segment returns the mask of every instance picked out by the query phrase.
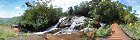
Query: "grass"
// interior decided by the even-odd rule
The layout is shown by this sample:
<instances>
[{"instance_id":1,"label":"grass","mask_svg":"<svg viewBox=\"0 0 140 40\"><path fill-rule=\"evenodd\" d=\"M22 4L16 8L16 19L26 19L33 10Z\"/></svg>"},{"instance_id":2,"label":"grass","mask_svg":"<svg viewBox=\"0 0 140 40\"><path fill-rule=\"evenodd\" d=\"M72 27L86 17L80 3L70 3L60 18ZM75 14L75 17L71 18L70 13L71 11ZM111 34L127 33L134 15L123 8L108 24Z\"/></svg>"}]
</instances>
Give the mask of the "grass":
<instances>
[{"instance_id":1,"label":"grass","mask_svg":"<svg viewBox=\"0 0 140 40\"><path fill-rule=\"evenodd\" d=\"M3 39L1 40L6 40L8 38L12 38L16 37L16 33L11 30L10 27L2 25L0 25L0 40Z\"/></svg>"},{"instance_id":2,"label":"grass","mask_svg":"<svg viewBox=\"0 0 140 40\"><path fill-rule=\"evenodd\" d=\"M131 38L136 39L140 39L140 23L138 22L134 22L136 23L130 23L126 25L123 25L122 27L123 29Z\"/></svg>"}]
</instances>

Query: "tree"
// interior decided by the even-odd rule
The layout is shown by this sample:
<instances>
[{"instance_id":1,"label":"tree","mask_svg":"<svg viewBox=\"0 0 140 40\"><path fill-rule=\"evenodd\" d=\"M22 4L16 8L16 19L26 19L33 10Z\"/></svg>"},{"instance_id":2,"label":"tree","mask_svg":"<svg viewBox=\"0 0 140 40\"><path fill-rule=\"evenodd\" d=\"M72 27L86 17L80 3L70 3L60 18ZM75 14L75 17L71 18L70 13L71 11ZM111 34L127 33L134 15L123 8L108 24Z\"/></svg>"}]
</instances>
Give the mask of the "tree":
<instances>
[{"instance_id":1,"label":"tree","mask_svg":"<svg viewBox=\"0 0 140 40\"><path fill-rule=\"evenodd\" d=\"M131 6L127 6L118 2L119 1L113 2L111 0L107 0L97 1L91 0L93 1L90 1L91 8L92 10L88 13L92 15L90 16L94 18L92 19L99 19L100 22L107 23L117 21L125 23L133 22L136 21L136 17L133 15L131 14L133 13L129 13L132 11L132 7Z\"/></svg>"},{"instance_id":2,"label":"tree","mask_svg":"<svg viewBox=\"0 0 140 40\"><path fill-rule=\"evenodd\" d=\"M22 19L22 23L21 21L22 25L26 25L24 26L28 28L29 29L33 29L30 31L39 31L44 30L50 26L47 25L51 25L50 22L51 24L53 20L58 20L59 16L62 16L63 12L62 13L62 8L53 8L51 5L50 7L45 4L41 4L39 3L35 6L33 6L27 9L22 17L24 17Z\"/></svg>"},{"instance_id":3,"label":"tree","mask_svg":"<svg viewBox=\"0 0 140 40\"><path fill-rule=\"evenodd\" d=\"M73 15L80 15L84 16L89 17L88 11L89 13L90 10L90 6L88 2L86 1L87 2L83 2L78 6L79 5L74 6L73 11ZM70 8L71 8L71 7L70 6ZM70 11L70 10L69 9L69 11Z\"/></svg>"},{"instance_id":4,"label":"tree","mask_svg":"<svg viewBox=\"0 0 140 40\"><path fill-rule=\"evenodd\" d=\"M28 6L26 7L32 7L33 5L29 2L24 3Z\"/></svg>"},{"instance_id":5,"label":"tree","mask_svg":"<svg viewBox=\"0 0 140 40\"><path fill-rule=\"evenodd\" d=\"M68 11L70 16L71 15L73 14L73 8L71 7L67 8L70 10Z\"/></svg>"}]
</instances>

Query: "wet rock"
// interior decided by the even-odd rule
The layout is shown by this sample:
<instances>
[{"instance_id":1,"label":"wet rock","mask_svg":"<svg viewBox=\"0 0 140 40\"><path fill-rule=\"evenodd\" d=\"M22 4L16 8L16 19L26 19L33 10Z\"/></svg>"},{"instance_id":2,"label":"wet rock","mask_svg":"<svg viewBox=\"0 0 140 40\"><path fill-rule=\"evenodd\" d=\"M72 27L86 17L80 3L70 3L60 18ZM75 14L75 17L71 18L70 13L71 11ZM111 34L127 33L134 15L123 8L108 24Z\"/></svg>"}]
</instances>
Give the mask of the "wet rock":
<instances>
[{"instance_id":1,"label":"wet rock","mask_svg":"<svg viewBox=\"0 0 140 40\"><path fill-rule=\"evenodd\" d=\"M72 22L70 22L71 18L67 17L69 18L66 18L63 22L59 24L58 28L61 28L70 27Z\"/></svg>"},{"instance_id":2,"label":"wet rock","mask_svg":"<svg viewBox=\"0 0 140 40\"><path fill-rule=\"evenodd\" d=\"M65 23L61 23L59 27L57 28L65 28Z\"/></svg>"},{"instance_id":3,"label":"wet rock","mask_svg":"<svg viewBox=\"0 0 140 40\"><path fill-rule=\"evenodd\" d=\"M58 28L54 30L53 30L47 33L52 33L53 34L61 30L62 30L62 28Z\"/></svg>"},{"instance_id":4,"label":"wet rock","mask_svg":"<svg viewBox=\"0 0 140 40\"><path fill-rule=\"evenodd\" d=\"M72 26L71 25L71 23L69 22L64 22L66 23L61 23L58 28L63 28Z\"/></svg>"}]
</instances>

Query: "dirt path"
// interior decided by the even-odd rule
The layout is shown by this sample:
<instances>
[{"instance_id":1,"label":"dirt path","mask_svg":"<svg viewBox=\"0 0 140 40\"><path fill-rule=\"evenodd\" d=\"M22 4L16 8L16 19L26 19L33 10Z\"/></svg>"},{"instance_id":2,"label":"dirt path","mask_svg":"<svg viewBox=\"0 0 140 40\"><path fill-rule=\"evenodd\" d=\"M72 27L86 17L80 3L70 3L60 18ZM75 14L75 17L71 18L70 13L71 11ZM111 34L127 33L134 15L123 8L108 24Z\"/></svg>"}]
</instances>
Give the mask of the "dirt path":
<instances>
[{"instance_id":1,"label":"dirt path","mask_svg":"<svg viewBox=\"0 0 140 40\"><path fill-rule=\"evenodd\" d=\"M128 37L121 29L117 23L113 23L112 26L112 32L111 36L108 37L108 40L130 40L130 38L128 38Z\"/></svg>"}]
</instances>

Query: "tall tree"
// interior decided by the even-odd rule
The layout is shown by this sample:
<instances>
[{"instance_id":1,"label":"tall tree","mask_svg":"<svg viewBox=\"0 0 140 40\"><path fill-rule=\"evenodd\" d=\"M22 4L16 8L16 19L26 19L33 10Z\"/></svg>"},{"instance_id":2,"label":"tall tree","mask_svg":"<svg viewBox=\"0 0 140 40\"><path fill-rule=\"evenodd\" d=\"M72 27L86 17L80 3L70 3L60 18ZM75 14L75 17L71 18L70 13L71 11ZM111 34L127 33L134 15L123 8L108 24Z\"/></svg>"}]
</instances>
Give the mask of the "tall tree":
<instances>
[{"instance_id":1,"label":"tall tree","mask_svg":"<svg viewBox=\"0 0 140 40\"><path fill-rule=\"evenodd\" d=\"M22 25L25 25L25 27L33 29L32 31L37 31L44 30L50 26L47 25L51 25L50 22L51 24L53 19L54 20L63 14L62 9L63 8L53 8L51 5L50 7L45 4L42 4L38 3L38 4L31 7L26 10L23 16L22 20L21 24L22 22Z\"/></svg>"},{"instance_id":2,"label":"tall tree","mask_svg":"<svg viewBox=\"0 0 140 40\"><path fill-rule=\"evenodd\" d=\"M73 13L73 8L71 7L67 8L70 10L68 11L71 16Z\"/></svg>"}]
</instances>

